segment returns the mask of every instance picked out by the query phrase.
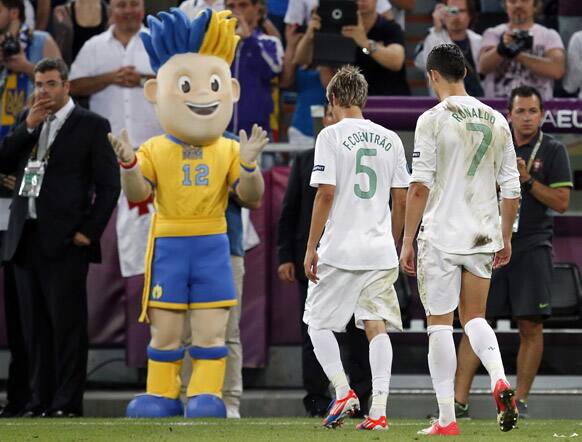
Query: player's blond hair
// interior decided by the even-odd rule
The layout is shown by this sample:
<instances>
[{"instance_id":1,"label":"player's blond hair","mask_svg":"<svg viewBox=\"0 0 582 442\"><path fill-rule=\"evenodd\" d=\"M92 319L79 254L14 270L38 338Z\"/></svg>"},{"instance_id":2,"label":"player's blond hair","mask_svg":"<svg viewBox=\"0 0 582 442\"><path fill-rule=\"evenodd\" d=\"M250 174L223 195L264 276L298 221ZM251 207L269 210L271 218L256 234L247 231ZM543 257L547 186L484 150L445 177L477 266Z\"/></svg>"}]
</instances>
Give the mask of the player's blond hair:
<instances>
[{"instance_id":1,"label":"player's blond hair","mask_svg":"<svg viewBox=\"0 0 582 442\"><path fill-rule=\"evenodd\" d=\"M354 106L363 108L367 100L368 90L368 83L358 67L347 65L341 68L333 77L327 87L326 96L329 102L332 103L332 97L335 101L335 104L344 107L349 107Z\"/></svg>"}]
</instances>

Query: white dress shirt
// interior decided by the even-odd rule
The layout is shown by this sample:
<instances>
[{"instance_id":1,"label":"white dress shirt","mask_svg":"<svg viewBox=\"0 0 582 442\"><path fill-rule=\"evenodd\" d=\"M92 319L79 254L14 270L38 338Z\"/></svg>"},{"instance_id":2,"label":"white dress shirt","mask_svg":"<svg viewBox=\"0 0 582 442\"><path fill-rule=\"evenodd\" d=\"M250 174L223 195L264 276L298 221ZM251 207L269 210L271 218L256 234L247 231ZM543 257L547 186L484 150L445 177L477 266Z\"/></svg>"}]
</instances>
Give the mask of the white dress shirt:
<instances>
[{"instance_id":1,"label":"white dress shirt","mask_svg":"<svg viewBox=\"0 0 582 442\"><path fill-rule=\"evenodd\" d=\"M162 133L154 107L145 99L143 88L139 87L129 88L116 85L111 85L90 96L90 109L109 120L114 135L118 136L123 128L127 128L130 142L136 148L148 139ZM124 66L133 65L138 72L143 75L154 75L150 65L148 55L138 34L134 35L125 48L114 35L112 26L106 31L89 39L83 46L72 65L70 76L70 80L101 75L118 69ZM147 29L142 26L142 31Z\"/></svg>"},{"instance_id":2,"label":"white dress shirt","mask_svg":"<svg viewBox=\"0 0 582 442\"><path fill-rule=\"evenodd\" d=\"M224 0L187 0L180 4L179 9L186 13L186 14L190 20L194 20L200 12L207 8L210 8L216 11L221 11L225 9Z\"/></svg>"}]
</instances>

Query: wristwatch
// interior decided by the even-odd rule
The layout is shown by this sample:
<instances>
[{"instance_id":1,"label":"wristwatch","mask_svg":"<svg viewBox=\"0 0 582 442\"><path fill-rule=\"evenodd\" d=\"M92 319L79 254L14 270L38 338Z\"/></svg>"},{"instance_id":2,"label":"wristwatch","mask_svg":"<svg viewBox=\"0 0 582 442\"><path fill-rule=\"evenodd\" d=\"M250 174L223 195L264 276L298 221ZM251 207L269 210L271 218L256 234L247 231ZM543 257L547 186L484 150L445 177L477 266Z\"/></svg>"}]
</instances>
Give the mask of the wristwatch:
<instances>
[{"instance_id":1,"label":"wristwatch","mask_svg":"<svg viewBox=\"0 0 582 442\"><path fill-rule=\"evenodd\" d=\"M362 48L362 52L367 55L372 55L378 48L378 44L377 42L373 40L369 40L368 42L369 44L369 48L365 47Z\"/></svg>"},{"instance_id":2,"label":"wristwatch","mask_svg":"<svg viewBox=\"0 0 582 442\"><path fill-rule=\"evenodd\" d=\"M142 88L144 88L146 81L147 83L148 77L144 75L143 75L140 76L139 86Z\"/></svg>"},{"instance_id":3,"label":"wristwatch","mask_svg":"<svg viewBox=\"0 0 582 442\"><path fill-rule=\"evenodd\" d=\"M535 180L534 179L533 177L521 184L521 188L523 193L528 193L531 189Z\"/></svg>"}]
</instances>

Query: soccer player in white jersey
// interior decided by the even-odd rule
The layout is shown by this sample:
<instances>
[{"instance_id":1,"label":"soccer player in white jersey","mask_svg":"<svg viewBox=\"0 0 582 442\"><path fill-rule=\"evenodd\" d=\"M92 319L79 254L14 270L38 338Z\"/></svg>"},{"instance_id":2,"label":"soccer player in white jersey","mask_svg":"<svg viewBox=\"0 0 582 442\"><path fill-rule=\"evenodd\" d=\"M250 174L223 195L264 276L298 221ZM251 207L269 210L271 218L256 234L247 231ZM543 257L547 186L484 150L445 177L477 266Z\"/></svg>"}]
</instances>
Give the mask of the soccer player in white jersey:
<instances>
[{"instance_id":1,"label":"soccer player in white jersey","mask_svg":"<svg viewBox=\"0 0 582 442\"><path fill-rule=\"evenodd\" d=\"M340 357L339 347L333 332L343 332L354 314L357 327L365 329L369 342L369 353L372 378L373 398L369 416L356 427L363 430L387 429L386 410L392 360L392 348L387 332L388 328L402 329L399 305L393 283L398 279L398 260L395 245L399 240L403 228L406 194L409 178L402 142L395 133L363 118L362 109L367 98L368 84L358 68L347 66L338 71L327 86L327 97L337 123L322 130L317 138L311 185L318 188L315 199L304 265L306 275L310 281L303 320L307 323L315 354L325 373L335 388L336 396L323 423L325 427L337 427L347 417L359 409L359 401L354 391L350 389ZM388 205L392 199L392 212Z\"/></svg>"},{"instance_id":2,"label":"soccer player in white jersey","mask_svg":"<svg viewBox=\"0 0 582 442\"><path fill-rule=\"evenodd\" d=\"M500 429L505 432L515 428L518 415L513 392L506 378L496 335L484 318L492 269L506 265L511 257L511 235L520 195L520 185L511 133L505 118L499 113L466 93L463 81L466 71L463 54L455 44L443 44L435 47L429 54L426 67L431 85L441 103L421 115L416 126L412 176L407 198L405 229L400 261L403 270L408 274L417 276L419 293L427 316L429 341L428 364L439 407L439 419L419 434L459 435L454 408L454 379L456 368L455 348L452 334L453 314L458 305L460 321L475 353L490 374L492 392L496 402ZM416 267L413 241L422 217L422 223L418 237L418 271ZM499 216L497 184L501 195L501 221Z\"/></svg>"}]
</instances>

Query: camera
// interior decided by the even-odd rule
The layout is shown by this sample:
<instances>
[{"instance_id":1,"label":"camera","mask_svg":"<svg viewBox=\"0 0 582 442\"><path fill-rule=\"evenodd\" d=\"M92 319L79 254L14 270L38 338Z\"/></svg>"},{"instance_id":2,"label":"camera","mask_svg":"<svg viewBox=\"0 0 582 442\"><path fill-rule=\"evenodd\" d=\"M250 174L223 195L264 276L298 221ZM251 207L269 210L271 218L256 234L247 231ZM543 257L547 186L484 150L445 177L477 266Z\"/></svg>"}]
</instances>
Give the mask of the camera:
<instances>
[{"instance_id":1,"label":"camera","mask_svg":"<svg viewBox=\"0 0 582 442\"><path fill-rule=\"evenodd\" d=\"M507 45L510 51L515 52L520 52L525 50L529 50L533 48L533 36L529 34L528 30L514 30L512 34L513 34L513 41Z\"/></svg>"},{"instance_id":2,"label":"camera","mask_svg":"<svg viewBox=\"0 0 582 442\"><path fill-rule=\"evenodd\" d=\"M20 43L18 39L10 34L5 34L4 39L0 45L0 49L2 52L4 58L7 58L16 55L20 53L21 49Z\"/></svg>"},{"instance_id":3,"label":"camera","mask_svg":"<svg viewBox=\"0 0 582 442\"><path fill-rule=\"evenodd\" d=\"M456 6L446 6L445 9L446 13L451 16L455 16L459 14L459 8Z\"/></svg>"}]
</instances>

